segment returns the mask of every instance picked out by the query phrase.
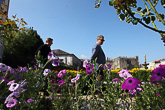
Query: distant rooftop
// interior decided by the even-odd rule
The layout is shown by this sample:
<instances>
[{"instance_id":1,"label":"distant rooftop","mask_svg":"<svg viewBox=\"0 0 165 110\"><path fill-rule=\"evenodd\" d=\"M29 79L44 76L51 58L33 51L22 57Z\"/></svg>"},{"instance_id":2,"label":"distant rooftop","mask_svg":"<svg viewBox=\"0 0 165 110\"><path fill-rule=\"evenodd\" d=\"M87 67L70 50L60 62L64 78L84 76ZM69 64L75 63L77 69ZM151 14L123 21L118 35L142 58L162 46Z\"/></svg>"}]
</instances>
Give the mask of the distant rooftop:
<instances>
[{"instance_id":1,"label":"distant rooftop","mask_svg":"<svg viewBox=\"0 0 165 110\"><path fill-rule=\"evenodd\" d=\"M152 61L155 62L165 61L165 59L162 59L158 60Z\"/></svg>"},{"instance_id":2,"label":"distant rooftop","mask_svg":"<svg viewBox=\"0 0 165 110\"><path fill-rule=\"evenodd\" d=\"M60 49L55 49L57 50L53 50L51 51L55 52L56 55L73 55Z\"/></svg>"}]
</instances>

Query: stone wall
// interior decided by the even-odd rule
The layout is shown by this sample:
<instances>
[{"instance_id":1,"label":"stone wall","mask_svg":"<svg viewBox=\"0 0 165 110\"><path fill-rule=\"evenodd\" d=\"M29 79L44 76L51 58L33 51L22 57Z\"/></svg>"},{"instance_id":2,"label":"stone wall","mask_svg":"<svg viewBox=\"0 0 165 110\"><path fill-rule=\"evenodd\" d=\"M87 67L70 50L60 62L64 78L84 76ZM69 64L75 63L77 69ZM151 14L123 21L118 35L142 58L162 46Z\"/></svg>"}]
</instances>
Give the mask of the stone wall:
<instances>
[{"instance_id":1,"label":"stone wall","mask_svg":"<svg viewBox=\"0 0 165 110\"><path fill-rule=\"evenodd\" d=\"M123 68L131 69L138 66L139 65L138 56L132 57L127 57L129 58L125 57L120 57L119 55L119 57L112 59L107 58L107 62L111 64L112 65L112 69Z\"/></svg>"}]
</instances>

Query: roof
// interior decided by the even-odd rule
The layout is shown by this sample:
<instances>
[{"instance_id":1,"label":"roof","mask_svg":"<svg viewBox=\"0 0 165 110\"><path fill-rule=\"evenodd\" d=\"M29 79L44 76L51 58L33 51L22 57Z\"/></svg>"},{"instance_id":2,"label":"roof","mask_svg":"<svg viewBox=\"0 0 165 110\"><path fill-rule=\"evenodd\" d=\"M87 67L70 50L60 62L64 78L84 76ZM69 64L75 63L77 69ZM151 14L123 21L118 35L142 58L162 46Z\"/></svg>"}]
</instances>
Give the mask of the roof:
<instances>
[{"instance_id":1,"label":"roof","mask_svg":"<svg viewBox=\"0 0 165 110\"><path fill-rule=\"evenodd\" d=\"M162 59L158 60L152 61L155 62L165 61L165 59Z\"/></svg>"},{"instance_id":2,"label":"roof","mask_svg":"<svg viewBox=\"0 0 165 110\"><path fill-rule=\"evenodd\" d=\"M57 50L52 50L53 53L54 51L57 56L66 55L70 55L75 57L79 60L81 61L78 57L73 54L66 52L60 49L55 49Z\"/></svg>"},{"instance_id":3,"label":"roof","mask_svg":"<svg viewBox=\"0 0 165 110\"><path fill-rule=\"evenodd\" d=\"M71 54L62 50L58 49L54 50L51 51L55 52L56 55L71 55Z\"/></svg>"}]
</instances>

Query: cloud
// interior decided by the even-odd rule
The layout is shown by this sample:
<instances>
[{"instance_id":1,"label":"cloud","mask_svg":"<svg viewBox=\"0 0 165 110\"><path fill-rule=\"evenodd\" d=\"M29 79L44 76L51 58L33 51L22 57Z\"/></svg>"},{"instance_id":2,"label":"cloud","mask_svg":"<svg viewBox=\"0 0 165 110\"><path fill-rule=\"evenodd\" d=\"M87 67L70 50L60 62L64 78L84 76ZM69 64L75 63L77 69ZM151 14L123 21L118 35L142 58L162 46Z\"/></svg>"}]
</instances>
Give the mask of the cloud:
<instances>
[{"instance_id":1,"label":"cloud","mask_svg":"<svg viewBox=\"0 0 165 110\"><path fill-rule=\"evenodd\" d=\"M89 59L89 57L83 54L80 56L80 59Z\"/></svg>"}]
</instances>

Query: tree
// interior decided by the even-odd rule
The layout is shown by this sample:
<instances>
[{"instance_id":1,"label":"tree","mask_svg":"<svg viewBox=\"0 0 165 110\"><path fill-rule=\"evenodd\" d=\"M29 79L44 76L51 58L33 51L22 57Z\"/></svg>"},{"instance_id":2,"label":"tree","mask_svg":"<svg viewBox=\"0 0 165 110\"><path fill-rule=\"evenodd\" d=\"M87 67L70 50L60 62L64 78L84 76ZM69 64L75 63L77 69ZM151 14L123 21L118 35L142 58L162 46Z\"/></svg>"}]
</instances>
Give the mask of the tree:
<instances>
[{"instance_id":1,"label":"tree","mask_svg":"<svg viewBox=\"0 0 165 110\"><path fill-rule=\"evenodd\" d=\"M158 0L142 0L143 4L144 2L145 7L143 8L139 6L138 8L137 6L137 2L141 2L138 0L110 0L109 3L109 5L114 7L117 12L117 15L119 15L119 19L122 21L124 21L124 20L128 23L132 22L133 25L137 25L139 23L145 27L152 30L153 31L159 33L161 37L161 40L165 43L165 31L162 30L157 28L155 22L156 19L165 26L164 15L165 14L157 12L156 7L160 1ZM101 3L101 0L96 0L95 3L95 8L99 8ZM165 0L161 0L162 10L165 10L162 8L165 8ZM152 27L148 24L152 23Z\"/></svg>"},{"instance_id":2,"label":"tree","mask_svg":"<svg viewBox=\"0 0 165 110\"><path fill-rule=\"evenodd\" d=\"M36 31L31 28L29 29L24 30L17 32L11 32L10 35L14 36L11 38L8 38L6 37L4 45L4 49L3 62L4 63L12 67L23 66L25 66L33 60L34 60L35 53L39 46L43 44L44 44L43 41L37 33L37 31ZM9 37L9 35L7 36Z\"/></svg>"}]
</instances>

